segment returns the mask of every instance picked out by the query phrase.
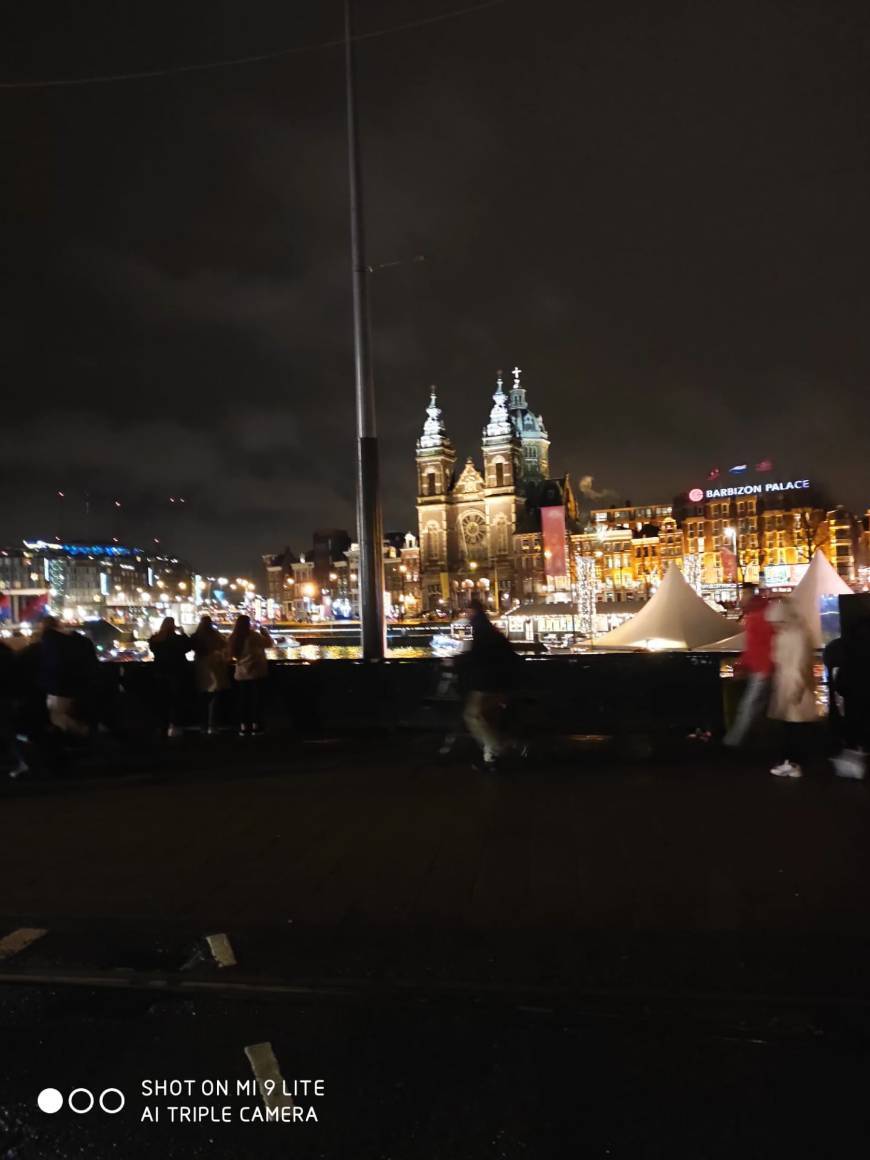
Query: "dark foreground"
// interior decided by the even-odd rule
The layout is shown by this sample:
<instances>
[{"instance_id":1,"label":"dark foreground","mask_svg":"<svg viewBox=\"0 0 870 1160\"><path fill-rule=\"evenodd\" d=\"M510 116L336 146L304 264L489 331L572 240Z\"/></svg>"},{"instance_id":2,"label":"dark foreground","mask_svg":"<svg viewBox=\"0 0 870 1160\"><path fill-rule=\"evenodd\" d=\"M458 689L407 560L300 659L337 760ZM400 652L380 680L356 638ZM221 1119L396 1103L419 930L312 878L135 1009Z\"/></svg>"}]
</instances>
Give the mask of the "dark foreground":
<instances>
[{"instance_id":1,"label":"dark foreground","mask_svg":"<svg viewBox=\"0 0 870 1160\"><path fill-rule=\"evenodd\" d=\"M867 905L870 805L867 786L831 780L822 763L802 783L768 778L763 758L733 765L702 745L663 763L630 765L586 741L499 777L433 762L421 741L374 749L347 744L287 748L284 742L218 740L212 751L187 740L162 763L116 779L106 767L55 780L3 786L0 808L1 939L23 929L43 931L24 947L0 947L0 1157L280 1156L366 1157L717 1156L831 1156L866 1144L864 1117L870 1013L870 909ZM269 1042L284 1078L323 1078L326 1096L296 1102L316 1110L318 1123L240 1123L241 1106L263 1108L262 1100L234 1094L253 1075L244 1047ZM121 1114L38 1111L39 1090L121 1088L128 1102ZM142 1097L143 1079L227 1080L231 1096ZM204 936L226 933L237 964L219 967ZM170 1105L211 1109L203 1123L169 1123ZM144 1106L161 1108L158 1122L140 1122Z\"/></svg>"}]
</instances>

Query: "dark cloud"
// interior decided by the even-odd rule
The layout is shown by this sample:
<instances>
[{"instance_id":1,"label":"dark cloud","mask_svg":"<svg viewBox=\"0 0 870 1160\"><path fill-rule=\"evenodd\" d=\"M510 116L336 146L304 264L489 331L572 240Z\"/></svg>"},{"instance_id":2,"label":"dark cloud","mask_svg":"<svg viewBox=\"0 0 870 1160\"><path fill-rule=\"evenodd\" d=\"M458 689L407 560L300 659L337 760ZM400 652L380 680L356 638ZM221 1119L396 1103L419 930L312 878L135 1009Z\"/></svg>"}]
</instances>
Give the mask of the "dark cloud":
<instances>
[{"instance_id":1,"label":"dark cloud","mask_svg":"<svg viewBox=\"0 0 870 1160\"><path fill-rule=\"evenodd\" d=\"M387 525L413 525L413 450L431 382L437 383L451 433L462 455L477 451L498 367L522 366L531 404L547 420L553 470L588 480L589 493L664 501L714 466L766 456L825 482L834 497L859 509L870 502L864 446L868 421L867 226L866 11L812 1L791 12L766 0L720 7L629 3L595 9L553 0L534 6L511 0L477 15L365 42L359 50L369 261L387 266L370 279ZM329 49L260 66L114 86L4 94L4 259L9 301L0 332L1 370L9 398L0 432L2 540L56 530L59 489L92 497L91 526L144 541L157 535L209 570L248 571L259 553L291 543L302 549L315 526L353 525L354 446L341 53ZM141 14L99 2L16 12L6 31L8 69L18 76L83 74L219 57L332 38L341 30L339 2L154 5ZM448 0L366 0L359 12L366 29L448 9ZM167 497L184 490L183 512Z\"/></svg>"}]
</instances>

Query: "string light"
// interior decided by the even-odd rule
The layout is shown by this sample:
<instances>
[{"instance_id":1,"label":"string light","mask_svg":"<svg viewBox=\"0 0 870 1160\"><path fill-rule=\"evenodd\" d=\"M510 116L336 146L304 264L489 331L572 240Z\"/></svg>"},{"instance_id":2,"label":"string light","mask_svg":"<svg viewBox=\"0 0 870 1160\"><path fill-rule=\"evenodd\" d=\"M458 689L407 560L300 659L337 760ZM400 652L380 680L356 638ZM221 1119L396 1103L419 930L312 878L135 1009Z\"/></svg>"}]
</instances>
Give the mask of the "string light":
<instances>
[{"instance_id":1,"label":"string light","mask_svg":"<svg viewBox=\"0 0 870 1160\"><path fill-rule=\"evenodd\" d=\"M589 638L593 635L596 610L598 584L597 579L596 562L594 556L576 555L577 571L577 606L581 632Z\"/></svg>"},{"instance_id":2,"label":"string light","mask_svg":"<svg viewBox=\"0 0 870 1160\"><path fill-rule=\"evenodd\" d=\"M701 557L697 554L689 554L684 557L683 562L682 570L684 577L689 585L699 596L702 595L702 574Z\"/></svg>"}]
</instances>

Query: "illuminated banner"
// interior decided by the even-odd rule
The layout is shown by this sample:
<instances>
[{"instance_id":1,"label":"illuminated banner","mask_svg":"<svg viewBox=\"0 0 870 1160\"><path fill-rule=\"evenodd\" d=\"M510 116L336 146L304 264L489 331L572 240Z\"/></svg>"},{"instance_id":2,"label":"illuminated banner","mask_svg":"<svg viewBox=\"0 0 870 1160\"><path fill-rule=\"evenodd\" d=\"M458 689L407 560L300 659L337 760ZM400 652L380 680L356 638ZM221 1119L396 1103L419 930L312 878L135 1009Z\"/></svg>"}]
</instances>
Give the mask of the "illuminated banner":
<instances>
[{"instance_id":1,"label":"illuminated banner","mask_svg":"<svg viewBox=\"0 0 870 1160\"><path fill-rule=\"evenodd\" d=\"M730 548L723 546L721 550L721 560L723 581L729 583L733 583L737 581L738 575L738 561L736 553Z\"/></svg>"},{"instance_id":2,"label":"illuminated banner","mask_svg":"<svg viewBox=\"0 0 870 1160\"><path fill-rule=\"evenodd\" d=\"M543 540L545 573L548 577L559 578L567 576L566 547L566 530L564 505L541 507L542 536Z\"/></svg>"}]
</instances>

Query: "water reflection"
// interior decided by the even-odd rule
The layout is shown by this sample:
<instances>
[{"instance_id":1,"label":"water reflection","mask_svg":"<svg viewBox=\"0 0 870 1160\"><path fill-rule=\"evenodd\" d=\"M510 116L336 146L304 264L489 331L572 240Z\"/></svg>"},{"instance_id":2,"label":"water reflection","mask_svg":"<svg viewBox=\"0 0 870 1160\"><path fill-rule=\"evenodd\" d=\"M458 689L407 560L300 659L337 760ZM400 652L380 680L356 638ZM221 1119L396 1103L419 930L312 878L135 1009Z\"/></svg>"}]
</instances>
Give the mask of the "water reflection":
<instances>
[{"instance_id":1,"label":"water reflection","mask_svg":"<svg viewBox=\"0 0 870 1160\"><path fill-rule=\"evenodd\" d=\"M267 650L267 656L273 660L311 661L335 659L352 660L361 658L362 651L359 645L328 645L307 644ZM386 654L387 659L407 659L430 658L434 655L428 646L407 646L387 647Z\"/></svg>"}]
</instances>

